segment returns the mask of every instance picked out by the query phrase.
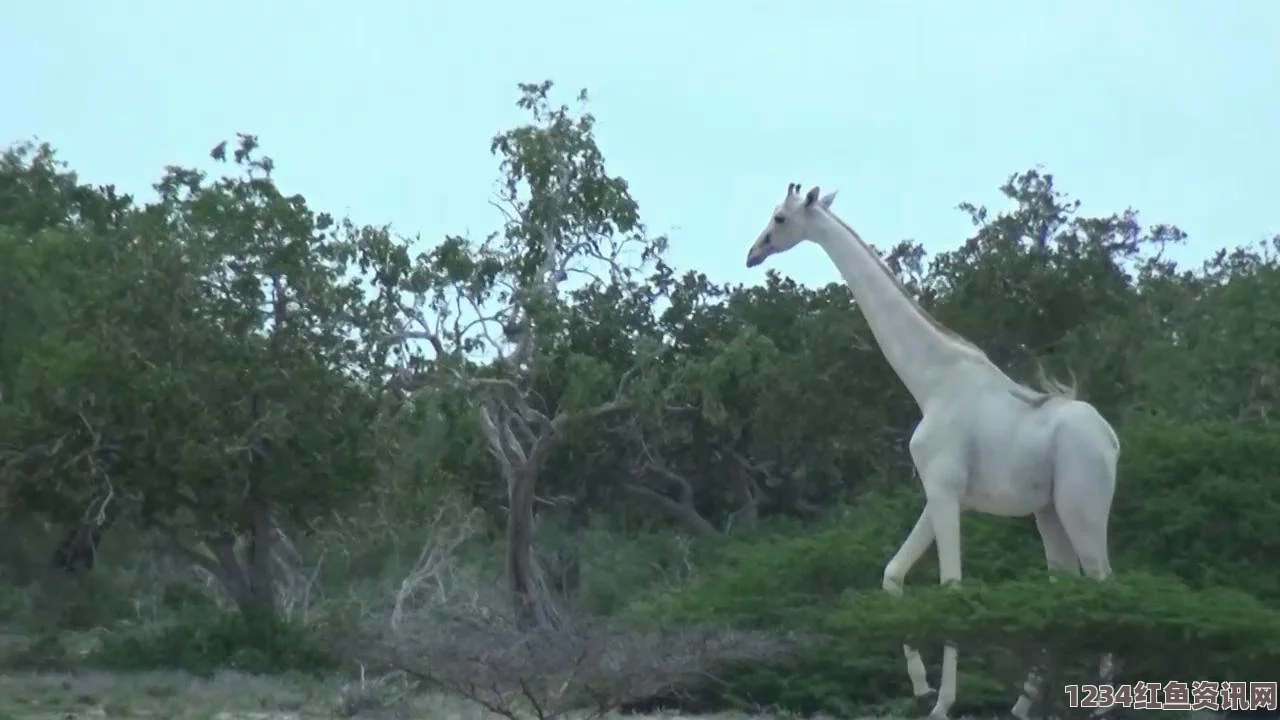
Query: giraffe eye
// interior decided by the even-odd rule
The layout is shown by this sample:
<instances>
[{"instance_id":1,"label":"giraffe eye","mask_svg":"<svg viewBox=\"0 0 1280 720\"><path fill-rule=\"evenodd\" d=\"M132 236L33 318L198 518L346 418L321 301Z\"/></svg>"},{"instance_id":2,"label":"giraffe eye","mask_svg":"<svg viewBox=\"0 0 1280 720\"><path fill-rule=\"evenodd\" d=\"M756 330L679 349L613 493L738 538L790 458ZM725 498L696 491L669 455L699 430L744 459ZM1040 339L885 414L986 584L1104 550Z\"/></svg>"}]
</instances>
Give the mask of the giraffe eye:
<instances>
[{"instance_id":1,"label":"giraffe eye","mask_svg":"<svg viewBox=\"0 0 1280 720\"><path fill-rule=\"evenodd\" d=\"M775 223L780 225L784 223L786 219L782 214L776 214L773 219Z\"/></svg>"}]
</instances>

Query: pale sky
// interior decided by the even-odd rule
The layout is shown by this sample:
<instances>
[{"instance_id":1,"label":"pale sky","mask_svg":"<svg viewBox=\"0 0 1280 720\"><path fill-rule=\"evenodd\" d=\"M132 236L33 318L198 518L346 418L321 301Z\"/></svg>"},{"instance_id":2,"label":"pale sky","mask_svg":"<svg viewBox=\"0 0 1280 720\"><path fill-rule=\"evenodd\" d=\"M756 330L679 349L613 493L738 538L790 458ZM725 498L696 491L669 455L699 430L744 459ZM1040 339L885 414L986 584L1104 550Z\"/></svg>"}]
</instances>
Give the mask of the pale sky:
<instances>
[{"instance_id":1,"label":"pale sky","mask_svg":"<svg viewBox=\"0 0 1280 720\"><path fill-rule=\"evenodd\" d=\"M957 202L999 203L997 188L1011 173L1041 164L1092 213L1136 207L1145 223L1174 222L1192 234L1184 259L1280 233L1280 139L1280 3L1263 0L973 1L806 0L794 3L716 0L361 1L195 1L8 2L0 22L0 63L9 78L0 101L0 142L45 139L87 180L145 194L167 164L205 164L208 149L237 132L258 133L286 191L304 193L315 207L435 240L447 233L483 234L499 226L489 200L498 168L487 147L492 135L522 121L516 82L554 79L562 102L587 87L609 169L629 179L648 227L671 236L673 264L723 280L759 282L765 273L743 267L746 251L791 180L841 191L834 209L880 248L908 237L933 252L953 248L972 232ZM822 251L811 246L771 259L769 265L808 284L839 280Z\"/></svg>"}]
</instances>

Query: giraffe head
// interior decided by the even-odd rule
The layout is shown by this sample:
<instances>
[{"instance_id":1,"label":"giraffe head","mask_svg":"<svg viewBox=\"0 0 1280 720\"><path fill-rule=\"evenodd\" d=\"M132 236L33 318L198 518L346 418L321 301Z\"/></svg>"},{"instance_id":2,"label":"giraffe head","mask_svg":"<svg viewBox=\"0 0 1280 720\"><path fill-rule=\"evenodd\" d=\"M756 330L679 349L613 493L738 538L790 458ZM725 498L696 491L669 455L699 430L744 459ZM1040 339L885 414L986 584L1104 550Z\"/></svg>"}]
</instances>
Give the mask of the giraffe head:
<instances>
[{"instance_id":1,"label":"giraffe head","mask_svg":"<svg viewBox=\"0 0 1280 720\"><path fill-rule=\"evenodd\" d=\"M821 197L819 187L815 186L802 196L799 183L790 183L784 200L774 210L766 226L750 249L746 263L748 268L760 265L767 257L790 249L805 240L811 238L813 224L819 212L830 207L835 197L835 191Z\"/></svg>"}]
</instances>

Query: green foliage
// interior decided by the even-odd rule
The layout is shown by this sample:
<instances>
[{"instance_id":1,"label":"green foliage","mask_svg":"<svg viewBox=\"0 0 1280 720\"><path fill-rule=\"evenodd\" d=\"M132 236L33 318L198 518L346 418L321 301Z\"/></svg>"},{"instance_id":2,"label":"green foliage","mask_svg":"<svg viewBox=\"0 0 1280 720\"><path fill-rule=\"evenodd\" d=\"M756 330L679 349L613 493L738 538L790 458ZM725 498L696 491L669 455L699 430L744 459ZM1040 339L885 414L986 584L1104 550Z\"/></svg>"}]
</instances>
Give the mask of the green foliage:
<instances>
[{"instance_id":1,"label":"green foliage","mask_svg":"<svg viewBox=\"0 0 1280 720\"><path fill-rule=\"evenodd\" d=\"M1232 677L1255 674L1280 662L1280 613L1267 605L1277 599L1275 573L1260 571L1276 554L1275 519L1280 516L1280 489L1274 481L1280 442L1267 428L1244 424L1190 424L1137 415L1125 422L1123 457L1112 528L1117 577L1105 586L1072 577L1047 585L1038 538L1029 521L967 515L963 519L965 578L961 590L950 593L923 579L909 586L905 598L895 599L880 589L883 569L921 510L923 499L914 487L868 493L832 525L795 535L759 536L726 548L690 587L645 598L629 608L637 617L663 621L724 622L743 627L807 629L837 638L816 646L796 664L734 671L726 685L698 688L704 700L712 692L721 703L774 704L794 710L867 710L910 694L899 644L906 640L935 655L946 637L963 647L961 701L983 712L1007 709L1024 672L1042 646L1051 650L1068 682L1090 682L1102 652L1118 652L1132 677ZM937 571L931 555L912 572L925 579Z\"/></svg>"},{"instance_id":2,"label":"green foliage","mask_svg":"<svg viewBox=\"0 0 1280 720\"><path fill-rule=\"evenodd\" d=\"M188 615L178 624L106 635L85 661L92 666L115 671L140 671L160 669L178 669L200 675L210 674L219 669L231 668L253 673L265 674L289 671L321 672L337 668L337 659L316 640L314 632L276 617L252 617L242 613L214 612L201 615Z\"/></svg>"},{"instance_id":3,"label":"green foliage","mask_svg":"<svg viewBox=\"0 0 1280 720\"><path fill-rule=\"evenodd\" d=\"M54 540L40 523L11 518L0 524L0 582L0 626L16 625L37 633L60 631L86 631L108 626L135 614L134 602L137 588L131 573L69 574L52 570L48 562L48 550Z\"/></svg>"},{"instance_id":4,"label":"green foliage","mask_svg":"<svg viewBox=\"0 0 1280 720\"><path fill-rule=\"evenodd\" d=\"M674 593L656 595L636 604L636 612L699 620L726 620L758 627L808 622L852 588L880 588L884 565L910 529L923 506L917 489L904 485L894 490L867 493L830 526L804 529L801 534L761 534L724 548L691 586ZM1043 563L1029 523L966 514L963 519L967 576L999 579L1017 576L1027 566ZM927 577L932 569L928 558L913 571L916 578Z\"/></svg>"},{"instance_id":5,"label":"green foliage","mask_svg":"<svg viewBox=\"0 0 1280 720\"><path fill-rule=\"evenodd\" d=\"M1148 338L1136 361L1141 365L1135 396L1138 405L1168 413L1172 418L1235 420L1266 423L1276 403L1277 382L1275 364L1269 361L1280 351L1280 319L1268 311L1280 297L1280 267L1277 263L1278 236L1267 241L1216 252L1197 273L1177 272L1171 267L1147 283L1145 304L1153 307L1141 336Z\"/></svg>"},{"instance_id":6,"label":"green foliage","mask_svg":"<svg viewBox=\"0 0 1280 720\"><path fill-rule=\"evenodd\" d=\"M56 631L46 628L36 630L23 646L14 650L9 650L0 655L0 670L20 672L67 672L76 666L76 659Z\"/></svg>"},{"instance_id":7,"label":"green foliage","mask_svg":"<svg viewBox=\"0 0 1280 720\"><path fill-rule=\"evenodd\" d=\"M601 616L614 615L626 609L638 595L660 588L682 587L705 561L708 549L684 537L663 531L624 535L599 527L560 538L563 543L581 544L583 548L579 552L583 564L582 585L577 599L582 611Z\"/></svg>"},{"instance_id":8,"label":"green foliage","mask_svg":"<svg viewBox=\"0 0 1280 720\"><path fill-rule=\"evenodd\" d=\"M695 688L709 703L770 704L802 711L889 713L908 688L898 643L910 637L934 656L944 638L962 643L960 712L1006 709L1022 672L1042 646L1052 649L1059 674L1083 679L1102 650L1118 650L1128 672L1159 677L1274 673L1280 575L1269 570L1280 549L1279 436L1268 428L1280 385L1275 358L1280 349L1280 240L1222 250L1194 271L1178 268L1162 252L1185 237L1172 225L1142 226L1135 211L1090 217L1040 169L1009 176L1001 213L962 202L974 234L935 258L904 241L885 260L923 305L1020 379L1037 363L1078 376L1085 396L1119 427L1123 448L1110 537L1118 579L1105 586L1041 578L1042 555L1030 520L964 518L965 587L950 593L933 588L934 559L922 562L905 600L881 592L881 572L922 509L905 444L919 413L871 341L869 328L843 282L810 289L771 272L760 287L727 286L665 264L666 238L648 235L626 180L608 170L588 111L552 102L550 81L519 86L527 122L493 136L504 222L486 237L445 237L420 254L387 228L334 217L280 186L254 135L213 148L224 177L176 165L163 171L152 204L79 181L48 146L16 145L0 156L0 511L6 522L120 522L167 537L167 547L220 581L244 614L228 616L181 581L159 595L161 611L184 619L161 629L108 634L94 661L112 667L318 669L330 662L300 628L270 616L278 587L273 530L355 537L309 578L363 589L407 568L419 554L423 522L459 495L483 509L489 523L456 552L486 554L471 579L499 574L498 537L517 492L538 516L541 565L575 608L670 623L692 621L818 632L828 637L790 664L736 668L725 684ZM90 628L130 613L120 584L95 577L60 580L66 595L37 603L62 625ZM24 542L5 545L0 578L27 588L43 573ZM24 615L16 599L0 608L7 618ZM46 642L31 657L57 656Z\"/></svg>"},{"instance_id":9,"label":"green foliage","mask_svg":"<svg viewBox=\"0 0 1280 720\"><path fill-rule=\"evenodd\" d=\"M28 596L27 601L38 606L40 623L46 627L63 630L84 631L106 626L132 614L131 600L128 590L118 578L110 575L71 577L51 575L24 589Z\"/></svg>"},{"instance_id":10,"label":"green foliage","mask_svg":"<svg viewBox=\"0 0 1280 720\"><path fill-rule=\"evenodd\" d=\"M639 621L724 623L748 628L784 628L829 634L829 617L846 604L849 591L870 589L879 595L884 564L909 530L922 504L915 489L904 486L893 491L869 493L829 527L805 529L801 534L763 534L725 547L691 585L680 590L652 595L635 603L628 611ZM886 703L910 695L898 640L894 658L866 654L861 645L830 641L818 642L798 658L776 665L735 668L721 674L721 680L684 690L707 706L776 707L807 713L863 714L887 710ZM965 516L962 529L966 542L966 571L970 577L1012 577L1043 562L1025 523L1000 522L993 518ZM984 703L1008 703L1007 692L966 657L965 675L962 711L991 709ZM921 561L915 577L928 576L930 562ZM1006 547L1012 552L982 552L994 548Z\"/></svg>"},{"instance_id":11,"label":"green foliage","mask_svg":"<svg viewBox=\"0 0 1280 720\"><path fill-rule=\"evenodd\" d=\"M1264 570L1280 553L1280 538L1275 531L1280 514L1280 483L1276 483L1275 468L1280 467L1280 432L1270 426L1245 422L1181 423L1167 417L1133 417L1124 424L1121 464L1111 530L1118 573L1141 568L1175 575L1195 588L1231 587L1268 602L1280 602L1280 576Z\"/></svg>"},{"instance_id":12,"label":"green foliage","mask_svg":"<svg viewBox=\"0 0 1280 720\"><path fill-rule=\"evenodd\" d=\"M370 269L375 290L394 287L407 259L380 232L337 222L274 185L271 159L257 155L257 139L243 134L232 156L241 174L210 181L202 172L171 166L157 185L160 201L139 208L108 189L82 186L54 160L50 149L15 148L5 155L0 186L9 190L0 203L0 252L8 302L0 303L4 353L0 353L0 498L63 523L94 517L107 524L120 516L164 530L177 550L221 579L238 603L271 605L268 547L251 557L226 554L237 535L267 535L269 520L306 522L361 491L383 450L368 421L377 414L394 308L385 294L367 298L359 266ZM212 155L225 160L225 142ZM27 202L44 209L32 217Z\"/></svg>"},{"instance_id":13,"label":"green foliage","mask_svg":"<svg viewBox=\"0 0 1280 720\"><path fill-rule=\"evenodd\" d=\"M1220 587L1195 590L1173 577L1131 571L1102 584L1073 574L1051 579L1042 576L995 583L972 580L957 588L928 587L900 600L882 592L860 592L822 620L821 626L839 637L845 648L865 655L880 647L882 657L900 656L898 645L905 641L917 647L936 647L949 640L967 651L999 650L1018 654L1025 663L1034 662L1043 647L1057 663L1084 679L1096 670L1098 657L1111 651L1123 658L1123 675L1138 679L1150 677L1216 677L1271 676L1280 670L1280 612L1238 590ZM1012 684L1021 677L1002 678Z\"/></svg>"}]
</instances>

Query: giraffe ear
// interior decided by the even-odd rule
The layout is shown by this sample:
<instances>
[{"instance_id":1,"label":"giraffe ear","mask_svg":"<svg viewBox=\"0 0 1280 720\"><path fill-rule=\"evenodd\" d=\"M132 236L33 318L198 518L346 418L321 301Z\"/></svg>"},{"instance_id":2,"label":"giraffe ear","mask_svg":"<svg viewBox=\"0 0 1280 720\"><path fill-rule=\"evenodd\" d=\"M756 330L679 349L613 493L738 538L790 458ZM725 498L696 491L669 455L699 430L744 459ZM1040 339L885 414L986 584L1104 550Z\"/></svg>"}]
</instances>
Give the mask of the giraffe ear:
<instances>
[{"instance_id":1,"label":"giraffe ear","mask_svg":"<svg viewBox=\"0 0 1280 720\"><path fill-rule=\"evenodd\" d=\"M815 186L809 190L805 197L805 207L811 207L816 203L817 203L820 197L820 187Z\"/></svg>"}]
</instances>

